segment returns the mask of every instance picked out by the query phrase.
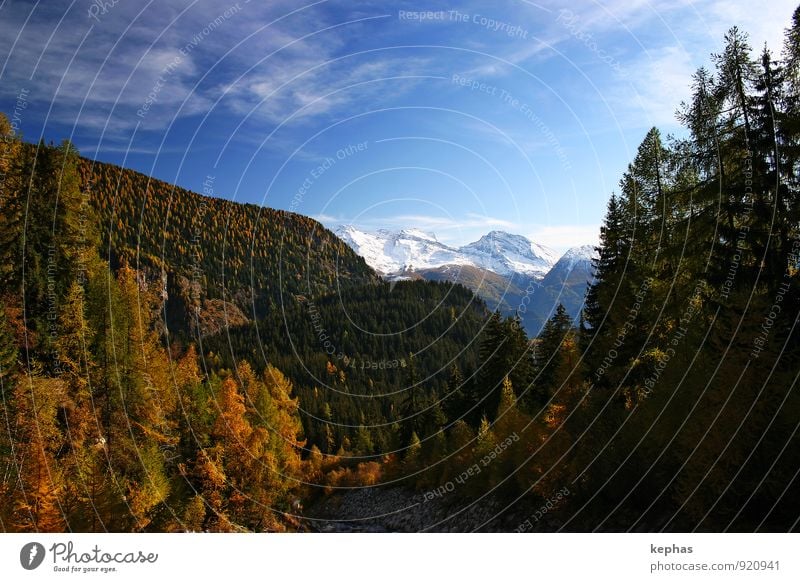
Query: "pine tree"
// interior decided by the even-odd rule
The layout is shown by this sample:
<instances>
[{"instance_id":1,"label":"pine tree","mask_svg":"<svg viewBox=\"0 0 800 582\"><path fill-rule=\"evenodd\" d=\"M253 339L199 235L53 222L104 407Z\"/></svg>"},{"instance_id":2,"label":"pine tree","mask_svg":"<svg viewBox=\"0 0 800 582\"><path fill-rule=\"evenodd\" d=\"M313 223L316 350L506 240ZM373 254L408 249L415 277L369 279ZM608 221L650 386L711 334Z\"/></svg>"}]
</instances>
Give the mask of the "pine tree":
<instances>
[{"instance_id":1,"label":"pine tree","mask_svg":"<svg viewBox=\"0 0 800 582\"><path fill-rule=\"evenodd\" d=\"M419 465L421 452L421 443L419 438L415 432L412 432L408 445L404 453L403 462L403 466L406 473L407 474L411 473L419 469Z\"/></svg>"},{"instance_id":2,"label":"pine tree","mask_svg":"<svg viewBox=\"0 0 800 582\"><path fill-rule=\"evenodd\" d=\"M446 387L446 393L442 400L442 409L447 420L454 421L460 419L465 416L468 412L465 406L465 395L466 389L464 377L457 363L453 363L450 369L449 375Z\"/></svg>"},{"instance_id":3,"label":"pine tree","mask_svg":"<svg viewBox=\"0 0 800 582\"><path fill-rule=\"evenodd\" d=\"M554 314L546 323L539 336L536 351L537 376L536 381L537 392L542 395L539 404L547 402L562 385L565 379L564 366L569 364L565 357L567 350L567 342L572 341L573 330L572 319L562 304L559 303Z\"/></svg>"},{"instance_id":4,"label":"pine tree","mask_svg":"<svg viewBox=\"0 0 800 582\"><path fill-rule=\"evenodd\" d=\"M481 340L479 356L481 361L480 377L477 387L480 392L467 399L471 406L481 403L473 409L472 419L481 415L494 417L499 402L504 378L509 377L518 392L529 402L535 400L536 396L531 389L533 377L533 360L527 337L517 317L502 319L499 312L495 312L487 323Z\"/></svg>"},{"instance_id":5,"label":"pine tree","mask_svg":"<svg viewBox=\"0 0 800 582\"><path fill-rule=\"evenodd\" d=\"M612 294L607 291L609 284L614 280L626 256L624 241L619 238L624 235L624 226L622 212L617 198L613 193L608 202L606 215L603 224L600 229L600 245L597 249L597 257L593 259L593 269L595 282L587 288L587 297L583 312L590 334L595 334L603 327Z\"/></svg>"},{"instance_id":6,"label":"pine tree","mask_svg":"<svg viewBox=\"0 0 800 582\"><path fill-rule=\"evenodd\" d=\"M332 426L332 412L329 402L324 403L322 417L324 422L322 431L323 437L324 452L329 455L335 454L336 448L336 439L334 430Z\"/></svg>"},{"instance_id":7,"label":"pine tree","mask_svg":"<svg viewBox=\"0 0 800 582\"><path fill-rule=\"evenodd\" d=\"M416 436L419 441L419 434L425 435L425 420L423 416L426 406L426 399L424 395L423 388L420 383L416 368L416 359L413 354L409 354L405 371L406 372L405 383L405 399L402 406L401 413L403 433L402 440L405 446L410 446L412 437Z\"/></svg>"},{"instance_id":8,"label":"pine tree","mask_svg":"<svg viewBox=\"0 0 800 582\"><path fill-rule=\"evenodd\" d=\"M451 464L450 474L457 474L469 467L471 460L471 447L475 437L475 433L464 420L459 420L454 423L449 432L448 437L448 450L450 454Z\"/></svg>"},{"instance_id":9,"label":"pine tree","mask_svg":"<svg viewBox=\"0 0 800 582\"><path fill-rule=\"evenodd\" d=\"M525 417L519 410L517 404L517 398L510 380L505 378L503 384L500 401L497 412L497 420L495 424L495 432L501 440L514 434L519 435L527 423Z\"/></svg>"}]
</instances>

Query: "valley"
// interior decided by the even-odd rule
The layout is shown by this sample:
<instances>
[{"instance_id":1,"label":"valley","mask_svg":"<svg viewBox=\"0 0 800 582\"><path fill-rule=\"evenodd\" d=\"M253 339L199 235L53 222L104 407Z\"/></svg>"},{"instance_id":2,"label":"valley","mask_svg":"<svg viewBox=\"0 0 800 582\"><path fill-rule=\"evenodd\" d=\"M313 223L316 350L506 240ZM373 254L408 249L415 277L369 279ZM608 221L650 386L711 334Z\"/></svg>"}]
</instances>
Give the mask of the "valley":
<instances>
[{"instance_id":1,"label":"valley","mask_svg":"<svg viewBox=\"0 0 800 582\"><path fill-rule=\"evenodd\" d=\"M208 532L791 532L800 528L800 269L800 7L788 22L774 53L734 26L720 36L707 64L685 79L685 100L660 89L681 126L653 127L649 116L612 119L633 143L620 147L606 126L587 124L613 103L634 101L625 82L618 100L590 97L578 132L572 115L555 115L563 103L536 86L523 101L500 87L499 57L484 69L486 55L470 48L464 62L424 57L444 46L377 46L401 26L409 42L451 13L402 11L406 22L361 5L348 22L307 16L327 7L318 2L272 20L240 19L242 27L275 23L267 42L238 56L301 60L252 72L243 88L202 59L202 50L227 51L221 16L201 23L192 55L151 44L139 64L157 80L127 77L136 92L121 101L113 85L98 83L115 107L148 113L109 125L88 95L62 108L87 79L62 84L41 72L68 69L62 43L52 52L29 41L19 58L30 66L0 88L25 80L10 118L0 112L0 530L13 533ZM461 245L447 244L418 225L490 224L532 233L551 205L562 214L549 225L553 239L577 244L561 253L516 232L475 227ZM140 44L149 29L121 3L98 15L111 29L117 15ZM310 22L329 35L346 28L352 34L309 49L316 33L296 36ZM346 223L351 216L371 216L367 224L409 222L396 231ZM58 87L53 102L36 102L33 83ZM599 201L596 233L577 217ZM508 107L496 127L481 117L502 102ZM114 131L145 136L148 147L134 148ZM191 88L191 78L215 70L211 87ZM158 112L177 104L190 111L172 122ZM128 63L124 58L100 63L97 75ZM510 221L506 198L519 199L519 216ZM346 52L354 41L378 43L355 53ZM246 3L249 10L277 10L272 3ZM476 219L475 204L498 215ZM557 162L582 151L573 168ZM42 132L20 133L38 119ZM445 219L420 214L446 209Z\"/></svg>"},{"instance_id":2,"label":"valley","mask_svg":"<svg viewBox=\"0 0 800 582\"><path fill-rule=\"evenodd\" d=\"M448 281L464 285L485 301L490 310L498 309L505 316L519 316L527 332L532 336L538 335L545 323L554 313L558 304L562 303L577 324L586 290L592 280L592 260L597 254L592 246L575 247L560 256L555 251L521 236L492 230L477 241L456 249L440 242L434 234L411 229L397 231L383 230L368 232L348 226L334 229L335 233L387 281L422 279L430 281Z\"/></svg>"}]
</instances>

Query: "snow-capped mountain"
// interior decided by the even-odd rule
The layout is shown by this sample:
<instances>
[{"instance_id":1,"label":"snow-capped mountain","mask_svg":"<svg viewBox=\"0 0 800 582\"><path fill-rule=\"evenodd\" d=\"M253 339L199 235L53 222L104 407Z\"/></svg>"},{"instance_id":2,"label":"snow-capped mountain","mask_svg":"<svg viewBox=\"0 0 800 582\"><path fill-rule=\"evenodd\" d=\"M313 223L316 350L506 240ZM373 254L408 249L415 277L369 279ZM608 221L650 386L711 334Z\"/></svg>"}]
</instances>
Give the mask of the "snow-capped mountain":
<instances>
[{"instance_id":1,"label":"snow-capped mountain","mask_svg":"<svg viewBox=\"0 0 800 582\"><path fill-rule=\"evenodd\" d=\"M492 231L477 241L459 248L450 247L439 241L434 234L415 229L409 229L397 231L382 230L372 233L363 231L351 226L337 228L336 234L341 238L374 269L384 275L392 275L410 271L438 268L447 265L471 266L504 276L518 274L538 279L542 278L558 260L558 254L550 248L532 242L523 236L497 231Z\"/></svg>"},{"instance_id":2,"label":"snow-capped mountain","mask_svg":"<svg viewBox=\"0 0 800 582\"><path fill-rule=\"evenodd\" d=\"M477 241L460 248L459 251L469 258L474 265L495 273L506 276L516 273L536 278L542 278L557 261L559 257L555 251L549 248L531 241L524 236L511 234L500 231L492 231Z\"/></svg>"},{"instance_id":3,"label":"snow-capped mountain","mask_svg":"<svg viewBox=\"0 0 800 582\"><path fill-rule=\"evenodd\" d=\"M594 245L584 245L582 246L570 248L553 266L547 277L551 279L556 276L563 281L570 279L582 278L588 281L593 278L593 272L592 261L597 255Z\"/></svg>"},{"instance_id":4,"label":"snow-capped mountain","mask_svg":"<svg viewBox=\"0 0 800 582\"><path fill-rule=\"evenodd\" d=\"M559 304L563 305L576 322L584 303L587 286L594 278L592 260L596 254L593 246L587 245L569 249L556 263L541 281L533 296L523 317L523 323L531 335L537 335L546 321L552 316Z\"/></svg>"},{"instance_id":5,"label":"snow-capped mountain","mask_svg":"<svg viewBox=\"0 0 800 582\"><path fill-rule=\"evenodd\" d=\"M594 271L592 261L596 254L593 246L588 245L570 248L558 261L540 282L542 290L550 297L549 301L552 305L542 307L553 308L560 302L565 306L570 314L577 316L583 304L586 287L594 280Z\"/></svg>"},{"instance_id":6,"label":"snow-capped mountain","mask_svg":"<svg viewBox=\"0 0 800 582\"><path fill-rule=\"evenodd\" d=\"M594 247L589 245L571 248L560 257L551 249L533 242L523 236L497 231L490 232L474 242L458 248L448 246L437 239L434 234L415 229L395 231L381 230L371 233L348 226L338 228L335 233L388 281L418 278L436 281L458 282L468 287L485 301L490 309L498 309L505 315L519 315L531 336L535 336L560 303L564 305L570 315L577 318L583 305L586 288L593 277L592 260L596 253Z\"/></svg>"},{"instance_id":7,"label":"snow-capped mountain","mask_svg":"<svg viewBox=\"0 0 800 582\"><path fill-rule=\"evenodd\" d=\"M437 267L447 264L470 264L458 251L438 241L435 235L416 229L408 229L397 231L382 230L372 233L359 230L351 226L337 228L336 234L344 241L374 269L385 276L408 271Z\"/></svg>"}]
</instances>

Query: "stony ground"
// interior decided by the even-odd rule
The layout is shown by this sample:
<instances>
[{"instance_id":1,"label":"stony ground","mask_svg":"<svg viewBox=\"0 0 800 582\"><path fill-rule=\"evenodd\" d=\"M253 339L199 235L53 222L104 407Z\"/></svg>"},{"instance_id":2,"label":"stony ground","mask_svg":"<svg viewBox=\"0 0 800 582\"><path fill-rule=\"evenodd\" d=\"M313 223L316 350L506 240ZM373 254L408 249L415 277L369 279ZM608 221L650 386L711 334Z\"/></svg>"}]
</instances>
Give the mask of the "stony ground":
<instances>
[{"instance_id":1,"label":"stony ground","mask_svg":"<svg viewBox=\"0 0 800 582\"><path fill-rule=\"evenodd\" d=\"M458 499L451 495L427 500L425 495L400 487L388 488L361 488L332 494L316 504L306 512L308 528L312 531L329 532L513 532L532 515L533 510L521 506L502 512L502 505L494 500L486 498L479 501ZM531 531L553 531L559 528L556 524L542 521Z\"/></svg>"}]
</instances>

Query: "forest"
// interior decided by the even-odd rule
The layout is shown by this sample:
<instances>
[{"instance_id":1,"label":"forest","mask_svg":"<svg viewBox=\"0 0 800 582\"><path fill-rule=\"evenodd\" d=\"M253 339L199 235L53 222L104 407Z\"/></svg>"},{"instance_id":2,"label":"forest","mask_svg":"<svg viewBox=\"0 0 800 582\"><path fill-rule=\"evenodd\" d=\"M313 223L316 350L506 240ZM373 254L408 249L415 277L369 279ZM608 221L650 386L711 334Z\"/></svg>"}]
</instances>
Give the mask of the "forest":
<instances>
[{"instance_id":1,"label":"forest","mask_svg":"<svg viewBox=\"0 0 800 582\"><path fill-rule=\"evenodd\" d=\"M71 144L26 143L0 116L0 423L0 528L4 531L310 531L303 509L352 487L397 487L423 494L461 478L450 499L492 499L519 515L547 506L550 521L535 524L534 531L793 531L800 521L800 397L796 388L800 366L800 11L796 10L780 53L751 48L746 33L733 27L709 69L699 69L690 80L693 97L677 109L685 133L671 137L649 129L608 204L593 274L578 327L561 305L536 338L527 338L518 318L492 313L463 286L444 282L383 282L344 243L309 217L195 194L126 169L82 158Z\"/></svg>"}]
</instances>

